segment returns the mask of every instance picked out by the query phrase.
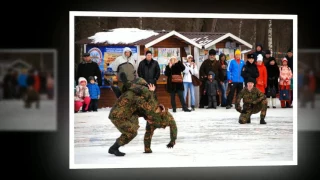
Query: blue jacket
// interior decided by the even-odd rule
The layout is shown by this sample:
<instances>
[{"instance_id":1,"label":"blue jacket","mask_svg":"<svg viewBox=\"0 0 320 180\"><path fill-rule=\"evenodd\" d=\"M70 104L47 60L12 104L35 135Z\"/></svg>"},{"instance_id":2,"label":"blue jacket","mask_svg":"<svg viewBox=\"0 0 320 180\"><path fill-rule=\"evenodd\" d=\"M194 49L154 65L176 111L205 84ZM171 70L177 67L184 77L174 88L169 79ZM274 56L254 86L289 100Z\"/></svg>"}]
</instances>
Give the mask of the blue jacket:
<instances>
[{"instance_id":1,"label":"blue jacket","mask_svg":"<svg viewBox=\"0 0 320 180\"><path fill-rule=\"evenodd\" d=\"M27 75L25 74L20 74L18 77L18 83L20 87L27 87Z\"/></svg>"},{"instance_id":2,"label":"blue jacket","mask_svg":"<svg viewBox=\"0 0 320 180\"><path fill-rule=\"evenodd\" d=\"M244 60L241 59L240 62L240 64L237 63L235 59L233 59L229 62L227 70L227 79L232 81L233 82L244 82L244 80L242 76L241 75L241 71L243 67L245 64Z\"/></svg>"},{"instance_id":3,"label":"blue jacket","mask_svg":"<svg viewBox=\"0 0 320 180\"><path fill-rule=\"evenodd\" d=\"M100 94L100 89L98 85L99 84L94 83L94 84L89 83L87 86L89 90L90 98L93 99L98 99L98 97Z\"/></svg>"}]
</instances>

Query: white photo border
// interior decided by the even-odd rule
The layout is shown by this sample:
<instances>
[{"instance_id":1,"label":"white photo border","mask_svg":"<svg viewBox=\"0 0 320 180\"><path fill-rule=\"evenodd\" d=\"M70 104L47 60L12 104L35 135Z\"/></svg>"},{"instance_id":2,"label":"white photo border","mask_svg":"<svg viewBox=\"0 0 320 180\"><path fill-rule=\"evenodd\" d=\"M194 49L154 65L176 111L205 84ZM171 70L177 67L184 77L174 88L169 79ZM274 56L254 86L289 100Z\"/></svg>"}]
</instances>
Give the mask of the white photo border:
<instances>
[{"instance_id":1,"label":"white photo border","mask_svg":"<svg viewBox=\"0 0 320 180\"><path fill-rule=\"evenodd\" d=\"M70 128L69 135L69 169L89 169L112 168L139 168L132 165L128 165L119 167L107 167L107 165L95 164L75 164L74 161L74 102L73 98L74 90L74 67L75 35L75 17L146 17L176 18L209 18L232 19L258 19L293 20L293 55L295 59L293 63L294 69L293 75L294 79L297 79L298 51L298 36L297 15L266 14L227 14L219 13L215 14L207 13L174 13L134 12L110 12L88 11L69 11L69 45L70 43L69 52L69 73L70 77L69 88L70 99L69 100L69 108L70 106L69 115L70 120L69 122ZM293 107L293 161L271 161L273 162L265 161L257 162L251 161L247 161L239 163L239 161L214 162L209 165L197 166L195 167L235 166L268 166L291 165L297 165L297 138L297 100L293 100ZM294 97L298 97L297 88L294 88L293 93ZM297 80L293 80L293 86L297 87ZM194 167L193 166L181 165L181 167Z\"/></svg>"}]
</instances>

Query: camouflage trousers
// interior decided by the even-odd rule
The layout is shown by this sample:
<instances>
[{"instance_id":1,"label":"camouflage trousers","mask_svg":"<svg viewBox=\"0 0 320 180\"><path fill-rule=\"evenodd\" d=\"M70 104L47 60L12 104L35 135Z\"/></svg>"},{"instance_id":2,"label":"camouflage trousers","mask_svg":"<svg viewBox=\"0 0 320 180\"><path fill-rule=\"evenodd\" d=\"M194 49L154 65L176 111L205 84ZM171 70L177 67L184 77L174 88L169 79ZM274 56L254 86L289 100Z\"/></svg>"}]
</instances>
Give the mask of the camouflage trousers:
<instances>
[{"instance_id":1,"label":"camouflage trousers","mask_svg":"<svg viewBox=\"0 0 320 180\"><path fill-rule=\"evenodd\" d=\"M146 126L146 130L144 138L144 144L145 152L149 152L148 153L152 152L151 149L151 143L152 137L154 133L154 127L152 126L147 122Z\"/></svg>"},{"instance_id":2,"label":"camouflage trousers","mask_svg":"<svg viewBox=\"0 0 320 180\"><path fill-rule=\"evenodd\" d=\"M139 125L139 119L138 121L139 116L138 115L134 115L130 116L130 115L126 118L117 118L111 119L111 121L121 133L120 137L118 138L117 139L118 144L121 146L128 144L129 142L137 136L137 132L140 126Z\"/></svg>"},{"instance_id":3,"label":"camouflage trousers","mask_svg":"<svg viewBox=\"0 0 320 180\"><path fill-rule=\"evenodd\" d=\"M38 92L34 89L33 88L29 88L27 91L26 96L24 100L25 106L26 108L30 108L32 103L35 103L37 108L41 107L40 106L40 96Z\"/></svg>"},{"instance_id":4,"label":"camouflage trousers","mask_svg":"<svg viewBox=\"0 0 320 180\"><path fill-rule=\"evenodd\" d=\"M260 118L265 118L267 110L267 105L268 103L266 99L263 100L257 104L253 105L245 104L244 103L243 108L245 111L240 114L239 121L243 122L241 123L246 123L250 118L252 114L255 114L260 112Z\"/></svg>"}]
</instances>

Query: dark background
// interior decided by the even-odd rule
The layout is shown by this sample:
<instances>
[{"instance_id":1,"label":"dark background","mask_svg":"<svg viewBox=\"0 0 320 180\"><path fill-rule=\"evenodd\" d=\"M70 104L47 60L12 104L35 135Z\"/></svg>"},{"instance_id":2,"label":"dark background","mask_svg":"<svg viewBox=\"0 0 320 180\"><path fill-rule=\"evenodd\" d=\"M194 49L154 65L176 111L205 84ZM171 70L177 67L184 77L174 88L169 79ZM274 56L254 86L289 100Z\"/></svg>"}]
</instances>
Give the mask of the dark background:
<instances>
[{"instance_id":1,"label":"dark background","mask_svg":"<svg viewBox=\"0 0 320 180\"><path fill-rule=\"evenodd\" d=\"M303 1L219 1L208 1L200 0L189 2L175 2L167 0L163 1L74 1L65 2L43 1L38 2L26 1L19 2L15 1L7 1L1 2L1 39L0 48L57 48L58 55L58 130L54 132L0 132L2 176L9 176L0 179L28 178L33 179L69 179L162 179L262 179L319 179L320 155L320 132L298 131L298 166L241 167L190 168L138 169L108 169L86 170L69 170L69 89L69 11L102 11L169 12L212 13L232 13L283 14L298 14L298 48L319 48L319 37L317 25L319 21L313 12L318 12L317 5Z\"/></svg>"}]
</instances>

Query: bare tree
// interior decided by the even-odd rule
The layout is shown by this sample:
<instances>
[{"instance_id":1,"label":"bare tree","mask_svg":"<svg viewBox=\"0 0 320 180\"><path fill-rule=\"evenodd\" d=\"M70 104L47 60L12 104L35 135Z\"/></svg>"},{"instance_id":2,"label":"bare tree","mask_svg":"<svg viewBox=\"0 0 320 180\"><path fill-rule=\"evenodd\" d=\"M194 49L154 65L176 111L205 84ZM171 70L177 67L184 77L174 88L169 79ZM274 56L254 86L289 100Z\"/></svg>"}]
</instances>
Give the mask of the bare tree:
<instances>
[{"instance_id":1,"label":"bare tree","mask_svg":"<svg viewBox=\"0 0 320 180\"><path fill-rule=\"evenodd\" d=\"M271 52L272 52L272 20L269 20L268 29L268 47Z\"/></svg>"},{"instance_id":2,"label":"bare tree","mask_svg":"<svg viewBox=\"0 0 320 180\"><path fill-rule=\"evenodd\" d=\"M241 18L239 24L239 36L237 37L241 38L241 34L242 26L243 22Z\"/></svg>"},{"instance_id":3,"label":"bare tree","mask_svg":"<svg viewBox=\"0 0 320 180\"><path fill-rule=\"evenodd\" d=\"M254 22L254 26L253 35L253 47L257 46L256 45L256 41L257 31L257 21L255 18Z\"/></svg>"},{"instance_id":4,"label":"bare tree","mask_svg":"<svg viewBox=\"0 0 320 180\"><path fill-rule=\"evenodd\" d=\"M139 28L142 29L143 20L142 17L139 17Z\"/></svg>"},{"instance_id":5,"label":"bare tree","mask_svg":"<svg viewBox=\"0 0 320 180\"><path fill-rule=\"evenodd\" d=\"M215 32L216 26L218 19L216 18L215 17L212 21L212 23L211 32Z\"/></svg>"}]
</instances>

